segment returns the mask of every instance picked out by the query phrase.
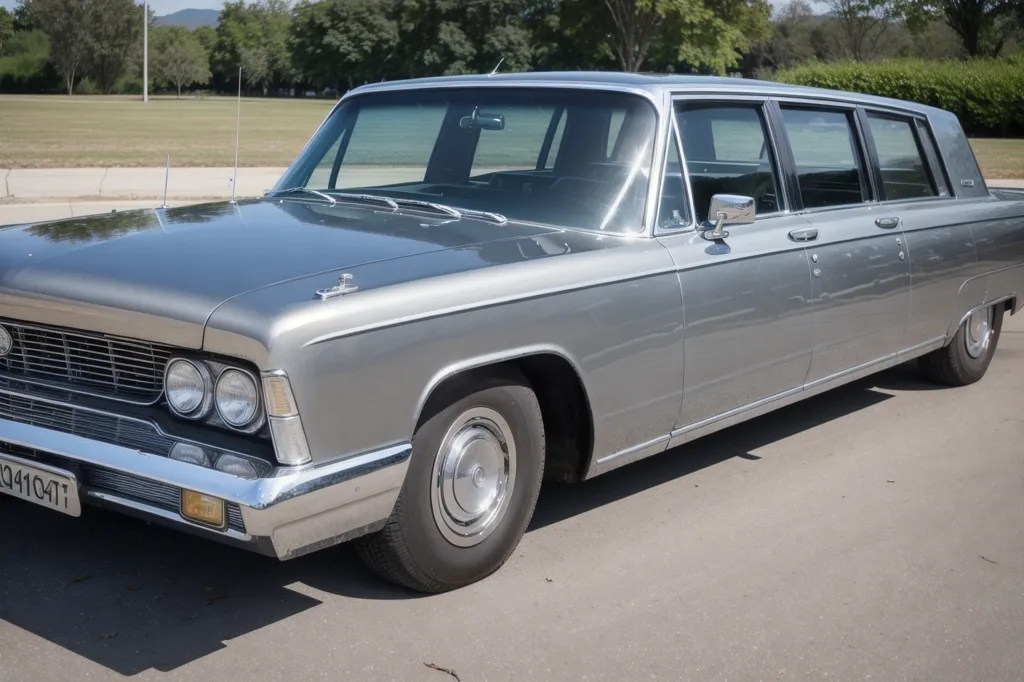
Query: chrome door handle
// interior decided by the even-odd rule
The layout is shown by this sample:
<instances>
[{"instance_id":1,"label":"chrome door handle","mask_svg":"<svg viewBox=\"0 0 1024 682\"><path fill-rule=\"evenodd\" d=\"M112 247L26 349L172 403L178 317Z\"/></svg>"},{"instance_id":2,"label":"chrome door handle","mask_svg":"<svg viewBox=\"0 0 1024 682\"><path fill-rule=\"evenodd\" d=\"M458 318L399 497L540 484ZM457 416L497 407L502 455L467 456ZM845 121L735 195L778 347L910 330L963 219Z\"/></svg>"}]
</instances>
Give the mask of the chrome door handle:
<instances>
[{"instance_id":1,"label":"chrome door handle","mask_svg":"<svg viewBox=\"0 0 1024 682\"><path fill-rule=\"evenodd\" d=\"M789 232L789 238L794 241L801 242L814 241L818 236L818 230L815 228L804 228L800 229L796 229Z\"/></svg>"},{"instance_id":2,"label":"chrome door handle","mask_svg":"<svg viewBox=\"0 0 1024 682\"><path fill-rule=\"evenodd\" d=\"M900 217L889 217L876 219L875 223L877 227L884 229L889 229L897 227L900 223Z\"/></svg>"}]
</instances>

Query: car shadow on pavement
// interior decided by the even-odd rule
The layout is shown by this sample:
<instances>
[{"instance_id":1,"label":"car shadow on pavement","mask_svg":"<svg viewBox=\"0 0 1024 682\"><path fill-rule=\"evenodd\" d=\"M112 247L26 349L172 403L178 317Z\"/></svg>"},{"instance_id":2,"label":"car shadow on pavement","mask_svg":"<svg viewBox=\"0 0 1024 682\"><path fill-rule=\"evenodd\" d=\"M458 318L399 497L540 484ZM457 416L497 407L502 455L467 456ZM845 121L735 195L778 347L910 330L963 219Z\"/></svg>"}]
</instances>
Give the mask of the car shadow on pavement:
<instances>
[{"instance_id":1,"label":"car shadow on pavement","mask_svg":"<svg viewBox=\"0 0 1024 682\"><path fill-rule=\"evenodd\" d=\"M874 389L894 381L890 374L895 373L902 377L906 371L902 366L822 394L731 427L585 482L576 484L548 483L542 491L531 525L531 531L553 524L736 457L752 460L761 459L753 453L759 448L890 399L891 395ZM911 379L895 379L906 384Z\"/></svg>"},{"instance_id":2,"label":"car shadow on pavement","mask_svg":"<svg viewBox=\"0 0 1024 682\"><path fill-rule=\"evenodd\" d=\"M170 671L224 648L229 641L304 612L321 604L317 591L358 599L375 600L420 598L424 596L383 583L363 567L347 545L284 562L244 552L91 507L75 520L12 499L0 509L0 619L120 674L130 676L149 670ZM872 387L906 380L898 369L838 389L581 484L547 484L542 491L530 530L537 530L734 457L757 459L756 448L871 406L892 397Z\"/></svg>"}]
</instances>

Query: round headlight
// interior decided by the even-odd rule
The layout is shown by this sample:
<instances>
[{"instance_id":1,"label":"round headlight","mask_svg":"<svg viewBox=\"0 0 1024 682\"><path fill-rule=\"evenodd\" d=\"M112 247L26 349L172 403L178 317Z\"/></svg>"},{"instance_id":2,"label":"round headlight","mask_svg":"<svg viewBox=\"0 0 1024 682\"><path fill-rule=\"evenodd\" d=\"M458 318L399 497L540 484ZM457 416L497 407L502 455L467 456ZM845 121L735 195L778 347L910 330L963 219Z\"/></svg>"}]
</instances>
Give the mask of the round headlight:
<instances>
[{"instance_id":1,"label":"round headlight","mask_svg":"<svg viewBox=\"0 0 1024 682\"><path fill-rule=\"evenodd\" d=\"M228 369L221 374L217 382L215 393L215 401L218 412L222 420L229 425L236 428L242 428L248 425L256 418L259 407L259 396L256 383L250 375L242 371L234 369Z\"/></svg>"},{"instance_id":2,"label":"round headlight","mask_svg":"<svg viewBox=\"0 0 1024 682\"><path fill-rule=\"evenodd\" d=\"M222 454L218 459L215 466L217 470L246 479L253 479L258 478L258 473L254 464L243 458L234 455L226 454Z\"/></svg>"},{"instance_id":3,"label":"round headlight","mask_svg":"<svg viewBox=\"0 0 1024 682\"><path fill-rule=\"evenodd\" d=\"M199 418L206 412L209 406L210 377L208 372L203 366L188 360L178 358L173 360L168 364L165 374L165 394L171 409L180 415L192 418Z\"/></svg>"},{"instance_id":4,"label":"round headlight","mask_svg":"<svg viewBox=\"0 0 1024 682\"><path fill-rule=\"evenodd\" d=\"M199 465L205 467L210 467L210 460L208 455L204 449L194 444L182 442L179 442L174 444L169 454L170 458L176 460Z\"/></svg>"}]
</instances>

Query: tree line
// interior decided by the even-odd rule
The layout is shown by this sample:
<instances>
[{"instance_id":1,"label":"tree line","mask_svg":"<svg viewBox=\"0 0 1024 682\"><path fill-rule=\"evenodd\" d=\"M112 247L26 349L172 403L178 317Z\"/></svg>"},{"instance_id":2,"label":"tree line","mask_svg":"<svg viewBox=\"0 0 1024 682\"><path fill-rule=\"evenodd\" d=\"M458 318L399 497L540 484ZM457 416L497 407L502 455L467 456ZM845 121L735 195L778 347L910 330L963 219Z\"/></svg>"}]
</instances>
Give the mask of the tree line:
<instances>
[{"instance_id":1,"label":"tree line","mask_svg":"<svg viewBox=\"0 0 1024 682\"><path fill-rule=\"evenodd\" d=\"M792 0L773 11L768 0L302 0L293 6L284 0L239 0L225 3L217 28L150 28L150 71L152 86L178 91L198 87L233 92L241 69L244 89L251 94L338 93L365 82L424 76L489 72L501 62L501 71L585 69L760 75L810 62L868 60L896 56L936 59L995 56L1022 49L1024 30L1024 0L826 0L827 13L816 14L806 0ZM12 14L0 7L0 91L141 92L143 9L130 0L21 0Z\"/></svg>"}]
</instances>

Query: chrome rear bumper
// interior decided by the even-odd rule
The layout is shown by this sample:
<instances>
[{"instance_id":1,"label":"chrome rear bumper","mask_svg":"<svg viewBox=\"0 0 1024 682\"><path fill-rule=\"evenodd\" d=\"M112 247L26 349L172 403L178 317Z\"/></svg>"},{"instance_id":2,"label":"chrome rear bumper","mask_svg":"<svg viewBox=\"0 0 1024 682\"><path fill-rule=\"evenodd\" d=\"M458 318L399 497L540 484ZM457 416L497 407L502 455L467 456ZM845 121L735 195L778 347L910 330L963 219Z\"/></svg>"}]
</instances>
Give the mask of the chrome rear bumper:
<instances>
[{"instance_id":1,"label":"chrome rear bumper","mask_svg":"<svg viewBox=\"0 0 1024 682\"><path fill-rule=\"evenodd\" d=\"M411 454L411 445L401 444L320 466L278 467L270 476L251 480L170 458L59 431L0 418L0 446L42 453L58 462L64 461L73 466L87 466L106 475L95 480L131 480L179 490L184 488L223 499L242 517L222 532L189 521L167 507L131 494L128 487L117 491L89 485L87 478L80 492L82 503L102 506L144 518L202 536L286 560L381 528L391 513L403 483Z\"/></svg>"}]
</instances>

